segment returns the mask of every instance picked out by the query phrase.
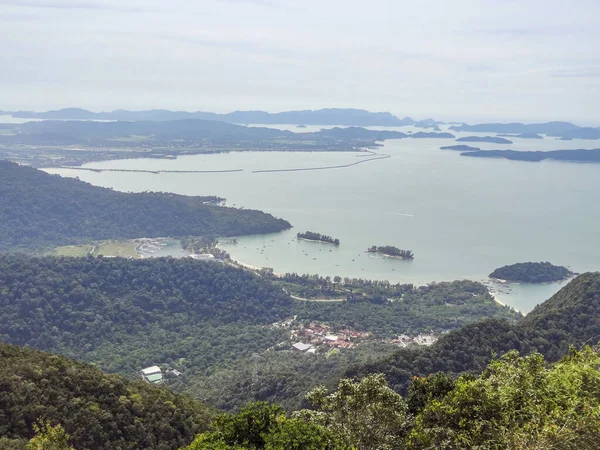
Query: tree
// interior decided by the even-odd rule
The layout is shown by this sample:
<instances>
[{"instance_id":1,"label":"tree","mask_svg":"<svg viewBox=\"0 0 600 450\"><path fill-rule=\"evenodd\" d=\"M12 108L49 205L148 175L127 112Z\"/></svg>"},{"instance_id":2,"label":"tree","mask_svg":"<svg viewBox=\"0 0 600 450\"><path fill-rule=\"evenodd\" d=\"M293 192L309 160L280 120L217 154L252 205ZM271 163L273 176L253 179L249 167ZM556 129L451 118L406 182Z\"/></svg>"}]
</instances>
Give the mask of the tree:
<instances>
[{"instance_id":1,"label":"tree","mask_svg":"<svg viewBox=\"0 0 600 450\"><path fill-rule=\"evenodd\" d=\"M357 382L350 379L344 379L340 381L337 391L330 395L324 387L314 389L306 397L316 410L303 410L295 413L294 417L303 419L311 423L322 426L338 435L343 436L347 445L354 445L361 450L376 449L380 450L400 448L411 426L411 420L407 412L407 405L401 396L388 387L383 375L378 374L368 376Z\"/></svg>"},{"instance_id":2,"label":"tree","mask_svg":"<svg viewBox=\"0 0 600 450\"><path fill-rule=\"evenodd\" d=\"M29 442L26 447L30 450L73 450L73 448L69 446L68 441L70 436L65 431L61 425L59 424L53 426L50 421L41 421L33 425L33 428L36 434Z\"/></svg>"},{"instance_id":3,"label":"tree","mask_svg":"<svg viewBox=\"0 0 600 450\"><path fill-rule=\"evenodd\" d=\"M257 402L241 410L240 414L225 414L217 417L212 424L214 431L199 435L195 440L186 450L262 449L267 450L351 450L344 444L342 439L330 431L318 425L297 419L288 419L280 407L263 402Z\"/></svg>"}]
</instances>

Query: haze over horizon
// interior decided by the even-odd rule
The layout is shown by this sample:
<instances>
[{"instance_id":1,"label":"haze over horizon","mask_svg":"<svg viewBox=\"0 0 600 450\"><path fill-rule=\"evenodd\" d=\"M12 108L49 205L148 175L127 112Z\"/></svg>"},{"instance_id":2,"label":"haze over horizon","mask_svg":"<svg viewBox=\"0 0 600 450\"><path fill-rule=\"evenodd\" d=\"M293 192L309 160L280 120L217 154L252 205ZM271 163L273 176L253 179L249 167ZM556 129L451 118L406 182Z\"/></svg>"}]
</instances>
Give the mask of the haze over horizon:
<instances>
[{"instance_id":1,"label":"haze over horizon","mask_svg":"<svg viewBox=\"0 0 600 450\"><path fill-rule=\"evenodd\" d=\"M427 118L450 121L525 121L567 120L582 125L598 126L600 95L600 55L597 50L600 34L596 25L600 16L600 3L590 0L579 0L574 4L539 0L498 2L465 0L450 3L431 0L400 5L388 0L374 0L365 7L363 2L334 0L326 3L260 0L212 0L191 4L183 1L49 0L0 0L0 38L12 44L0 48L3 70L0 74L0 109L41 111L75 106L95 111L122 109L137 110L158 108L175 110L224 112L262 109L270 112L337 107L387 111L400 117Z\"/></svg>"}]
</instances>

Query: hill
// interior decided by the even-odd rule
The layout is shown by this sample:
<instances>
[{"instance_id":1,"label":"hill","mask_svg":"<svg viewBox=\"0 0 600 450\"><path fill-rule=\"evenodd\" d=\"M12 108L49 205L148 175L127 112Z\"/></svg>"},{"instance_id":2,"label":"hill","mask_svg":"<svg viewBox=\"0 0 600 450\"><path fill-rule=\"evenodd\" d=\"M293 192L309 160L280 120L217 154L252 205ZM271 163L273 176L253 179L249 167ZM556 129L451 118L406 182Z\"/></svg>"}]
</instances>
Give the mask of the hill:
<instances>
[{"instance_id":1,"label":"hill","mask_svg":"<svg viewBox=\"0 0 600 450\"><path fill-rule=\"evenodd\" d=\"M219 200L215 197L192 197L162 193L123 193L95 186L70 178L64 178L6 161L0 161L0 250L43 248L94 240L176 236L230 236L281 231L290 227L288 222L260 211L229 208L206 204Z\"/></svg>"},{"instance_id":2,"label":"hill","mask_svg":"<svg viewBox=\"0 0 600 450\"><path fill-rule=\"evenodd\" d=\"M244 124L292 124L325 125L396 126L420 124L430 125L431 119L420 122L405 119L401 120L387 112L371 112L359 109L344 109L334 108L315 110L291 111L276 113L270 113L263 111L236 111L224 114L197 111L195 112L160 110L135 111L119 110L95 113L79 108L66 108L58 110L43 112L31 112L27 111L13 112L12 117L20 118L94 120L145 121L161 121L195 119L210 120Z\"/></svg>"},{"instance_id":3,"label":"hill","mask_svg":"<svg viewBox=\"0 0 600 450\"><path fill-rule=\"evenodd\" d=\"M299 405L305 392L343 371L351 364L383 358L399 347L391 341L401 334L441 333L488 317L505 318L514 322L520 315L495 303L482 283L459 281L418 287L366 280L329 280L323 277L290 275L279 277L264 272L259 275L223 263L167 258L129 260L122 258L64 258L0 254L0 341L34 348L97 364L104 370L134 377L142 367L167 364L184 375L167 383L174 389L187 392L211 405L233 410L247 401L275 399L291 409ZM292 343L311 343L316 354L303 353L292 349ZM321 302L314 299L332 295L336 302ZM324 337L324 329L330 335L338 334L333 343Z\"/></svg>"},{"instance_id":4,"label":"hill","mask_svg":"<svg viewBox=\"0 0 600 450\"><path fill-rule=\"evenodd\" d=\"M70 436L69 443L78 450L129 449L150 448L160 450L174 450L190 443L196 434L206 429L214 411L187 396L143 382L126 380L122 376L105 374L95 367L43 352L0 343L0 435L4 438L0 445L7 445L11 440L14 448L25 448L25 442L33 436L33 424L40 419L61 424Z\"/></svg>"},{"instance_id":5,"label":"hill","mask_svg":"<svg viewBox=\"0 0 600 450\"><path fill-rule=\"evenodd\" d=\"M567 354L570 345L579 346L587 342L600 341L600 273L587 273L577 277L547 301L538 306L523 319L513 325L505 321L493 319L467 325L443 336L429 348L413 350L400 350L394 355L386 360L367 365L353 367L346 374L350 376L363 376L370 373L384 373L391 386L398 392L405 393L413 376L423 376L440 371L452 375L470 371L481 372L490 361L494 354L500 355L512 350L519 350L523 355L537 350L550 361L556 361Z\"/></svg>"}]
</instances>

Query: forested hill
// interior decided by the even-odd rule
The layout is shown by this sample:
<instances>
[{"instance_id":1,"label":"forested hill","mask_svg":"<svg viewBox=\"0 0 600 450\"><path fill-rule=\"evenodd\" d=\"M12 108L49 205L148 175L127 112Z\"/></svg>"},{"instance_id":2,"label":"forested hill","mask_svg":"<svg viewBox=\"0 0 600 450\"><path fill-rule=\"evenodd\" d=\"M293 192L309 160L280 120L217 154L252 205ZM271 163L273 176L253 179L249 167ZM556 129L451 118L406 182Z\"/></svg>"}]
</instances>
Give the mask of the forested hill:
<instances>
[{"instance_id":1,"label":"forested hill","mask_svg":"<svg viewBox=\"0 0 600 450\"><path fill-rule=\"evenodd\" d=\"M92 240L173 236L198 236L203 235L226 236L274 232L289 228L290 224L286 221L256 210L242 210L205 204L212 197L192 197L163 193L123 193L91 185L75 179L65 178L6 161L0 161L0 251L18 248L43 248Z\"/></svg>"},{"instance_id":2,"label":"forested hill","mask_svg":"<svg viewBox=\"0 0 600 450\"><path fill-rule=\"evenodd\" d=\"M132 260L120 258L74 258L34 257L0 254L0 341L18 345L25 345L86 361L102 362L102 367L109 371L132 375L142 368L163 362L181 364L183 370L194 362L204 367L219 359L225 360L230 352L239 352L241 347L249 355L258 348L266 348L267 330L254 335L261 326L290 316L292 301L283 291L262 278L247 271L218 263L173 258Z\"/></svg>"},{"instance_id":3,"label":"forested hill","mask_svg":"<svg viewBox=\"0 0 600 450\"><path fill-rule=\"evenodd\" d=\"M505 321L494 319L467 325L442 337L429 348L412 350L401 349L392 357L384 361L364 366L356 366L347 373L351 376L361 376L371 373L384 373L392 387L397 391L405 393L413 376L423 376L440 371L453 374L469 371L481 372L489 362L494 354L499 355L515 349L524 354L539 350L549 361L556 361L568 353L570 345L580 346L585 343L595 344L600 341L600 273L587 273L577 277L551 298L537 307L523 319L513 325Z\"/></svg>"},{"instance_id":4,"label":"forested hill","mask_svg":"<svg viewBox=\"0 0 600 450\"><path fill-rule=\"evenodd\" d=\"M205 430L214 412L188 396L176 394L165 388L159 388L142 381L129 381L117 375L108 375L91 366L39 351L0 343L0 448L25 448L26 441L33 436L33 424L39 420L48 420L60 424L70 436L69 443L78 450L92 449L99 450L150 448L160 450L177 449L190 443L197 433Z\"/></svg>"}]
</instances>

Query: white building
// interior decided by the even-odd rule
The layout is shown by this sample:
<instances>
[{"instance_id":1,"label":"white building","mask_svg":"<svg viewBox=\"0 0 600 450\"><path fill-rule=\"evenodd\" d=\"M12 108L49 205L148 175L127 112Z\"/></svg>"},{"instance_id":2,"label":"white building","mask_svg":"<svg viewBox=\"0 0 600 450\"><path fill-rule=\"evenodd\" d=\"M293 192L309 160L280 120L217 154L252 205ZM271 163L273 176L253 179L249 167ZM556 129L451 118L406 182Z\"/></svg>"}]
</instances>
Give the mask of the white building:
<instances>
[{"instance_id":1,"label":"white building","mask_svg":"<svg viewBox=\"0 0 600 450\"><path fill-rule=\"evenodd\" d=\"M141 370L140 373L142 377L145 381L150 383L159 384L163 382L163 375L161 369L157 366L152 366Z\"/></svg>"},{"instance_id":2,"label":"white building","mask_svg":"<svg viewBox=\"0 0 600 450\"><path fill-rule=\"evenodd\" d=\"M312 346L311 344L300 343L300 342L292 345L293 348L299 351L304 352L313 347Z\"/></svg>"}]
</instances>

